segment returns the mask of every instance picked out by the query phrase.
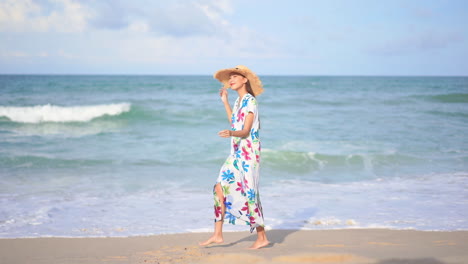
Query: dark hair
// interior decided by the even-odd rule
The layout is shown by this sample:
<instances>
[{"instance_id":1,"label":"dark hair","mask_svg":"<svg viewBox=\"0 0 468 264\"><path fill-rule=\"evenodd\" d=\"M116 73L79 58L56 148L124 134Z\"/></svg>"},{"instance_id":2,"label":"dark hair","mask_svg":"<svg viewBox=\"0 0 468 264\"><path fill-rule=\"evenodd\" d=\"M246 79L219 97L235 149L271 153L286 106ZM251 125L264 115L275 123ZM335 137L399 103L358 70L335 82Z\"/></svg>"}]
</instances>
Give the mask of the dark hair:
<instances>
[{"instance_id":1,"label":"dark hair","mask_svg":"<svg viewBox=\"0 0 468 264\"><path fill-rule=\"evenodd\" d=\"M252 95L254 98L255 96L255 95L251 87L250 82L251 81L247 81L245 85L246 85L246 89L248 93Z\"/></svg>"},{"instance_id":2,"label":"dark hair","mask_svg":"<svg viewBox=\"0 0 468 264\"><path fill-rule=\"evenodd\" d=\"M247 81L246 84L246 88L247 92L253 96L255 99L255 95L252 90L250 83L250 81ZM258 127L259 131L261 127L260 118L258 117L259 129Z\"/></svg>"}]
</instances>

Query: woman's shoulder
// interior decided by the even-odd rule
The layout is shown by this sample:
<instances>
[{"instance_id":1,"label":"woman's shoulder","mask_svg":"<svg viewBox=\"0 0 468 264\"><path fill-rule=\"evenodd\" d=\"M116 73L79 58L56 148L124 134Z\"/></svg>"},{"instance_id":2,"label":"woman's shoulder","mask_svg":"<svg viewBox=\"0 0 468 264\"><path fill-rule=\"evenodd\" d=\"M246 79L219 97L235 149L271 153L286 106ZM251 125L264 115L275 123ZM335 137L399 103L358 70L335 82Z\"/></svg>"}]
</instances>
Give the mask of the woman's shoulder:
<instances>
[{"instance_id":1,"label":"woman's shoulder","mask_svg":"<svg viewBox=\"0 0 468 264\"><path fill-rule=\"evenodd\" d=\"M255 97L250 94L247 94L243 97L242 102L242 107L246 107L248 105L257 105L257 102Z\"/></svg>"},{"instance_id":2,"label":"woman's shoulder","mask_svg":"<svg viewBox=\"0 0 468 264\"><path fill-rule=\"evenodd\" d=\"M249 93L247 94L246 95L244 99L246 101L255 102L256 104L257 100L254 96Z\"/></svg>"}]
</instances>

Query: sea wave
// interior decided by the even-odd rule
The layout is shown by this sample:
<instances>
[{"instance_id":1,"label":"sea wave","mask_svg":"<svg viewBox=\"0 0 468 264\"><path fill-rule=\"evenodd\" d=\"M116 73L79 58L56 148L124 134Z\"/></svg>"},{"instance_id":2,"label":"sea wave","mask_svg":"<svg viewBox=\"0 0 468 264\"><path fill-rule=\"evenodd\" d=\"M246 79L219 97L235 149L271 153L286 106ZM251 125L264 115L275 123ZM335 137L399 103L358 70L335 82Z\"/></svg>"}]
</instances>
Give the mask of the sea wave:
<instances>
[{"instance_id":1,"label":"sea wave","mask_svg":"<svg viewBox=\"0 0 468 264\"><path fill-rule=\"evenodd\" d=\"M427 98L432 101L443 103L468 103L468 94L466 93L451 93L447 94L443 94L427 96L426 98Z\"/></svg>"},{"instance_id":2,"label":"sea wave","mask_svg":"<svg viewBox=\"0 0 468 264\"><path fill-rule=\"evenodd\" d=\"M374 174L377 169L389 166L402 166L418 164L424 162L424 158L407 155L400 153L365 153L345 154L337 155L321 153L298 151L297 151L262 149L262 161L265 167L270 167L275 170L299 173L308 173L318 171L341 169L348 171L361 171Z\"/></svg>"},{"instance_id":3,"label":"sea wave","mask_svg":"<svg viewBox=\"0 0 468 264\"><path fill-rule=\"evenodd\" d=\"M7 168L76 168L97 166L102 165L106 166L110 166L113 162L112 160L104 160L82 159L70 159L58 158L43 156L25 155L27 156L12 156L4 157L0 156L0 167Z\"/></svg>"},{"instance_id":4,"label":"sea wave","mask_svg":"<svg viewBox=\"0 0 468 264\"><path fill-rule=\"evenodd\" d=\"M428 114L445 117L465 118L468 118L468 113L465 112L467 111L461 112L452 112L444 111L435 110L431 111L427 111Z\"/></svg>"},{"instance_id":5,"label":"sea wave","mask_svg":"<svg viewBox=\"0 0 468 264\"><path fill-rule=\"evenodd\" d=\"M60 106L48 104L46 105L41 105L21 107L13 106L0 106L0 117L5 117L14 122L25 123L57 122L87 122L91 120L105 115L114 116L130 111L131 107L131 103L116 103L112 104L95 105L75 106Z\"/></svg>"}]
</instances>

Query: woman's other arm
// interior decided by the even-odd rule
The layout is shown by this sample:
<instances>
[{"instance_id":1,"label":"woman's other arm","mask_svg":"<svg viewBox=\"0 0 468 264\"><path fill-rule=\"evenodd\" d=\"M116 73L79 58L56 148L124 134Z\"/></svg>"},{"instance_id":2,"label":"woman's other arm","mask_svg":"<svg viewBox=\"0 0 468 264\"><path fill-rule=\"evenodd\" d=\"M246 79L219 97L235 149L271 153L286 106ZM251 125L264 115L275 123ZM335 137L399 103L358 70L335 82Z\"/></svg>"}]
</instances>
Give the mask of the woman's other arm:
<instances>
[{"instance_id":1,"label":"woman's other arm","mask_svg":"<svg viewBox=\"0 0 468 264\"><path fill-rule=\"evenodd\" d=\"M220 131L218 134L220 137L224 137L225 138L233 136L234 137L239 137L244 138L248 136L252 127L254 119L254 114L251 112L250 112L245 119L243 129L239 131L225 130Z\"/></svg>"}]
</instances>

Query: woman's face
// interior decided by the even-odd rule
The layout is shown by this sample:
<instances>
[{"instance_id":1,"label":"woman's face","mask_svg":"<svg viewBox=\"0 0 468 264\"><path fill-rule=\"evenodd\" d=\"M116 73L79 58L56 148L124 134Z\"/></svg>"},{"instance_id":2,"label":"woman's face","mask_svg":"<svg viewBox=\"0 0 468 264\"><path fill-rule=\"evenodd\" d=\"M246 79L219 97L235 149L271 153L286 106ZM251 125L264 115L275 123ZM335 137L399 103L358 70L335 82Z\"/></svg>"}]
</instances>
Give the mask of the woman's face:
<instances>
[{"instance_id":1,"label":"woman's face","mask_svg":"<svg viewBox=\"0 0 468 264\"><path fill-rule=\"evenodd\" d=\"M236 90L244 86L248 79L239 74L235 73L232 73L230 76L229 80L229 84L232 90Z\"/></svg>"}]
</instances>

